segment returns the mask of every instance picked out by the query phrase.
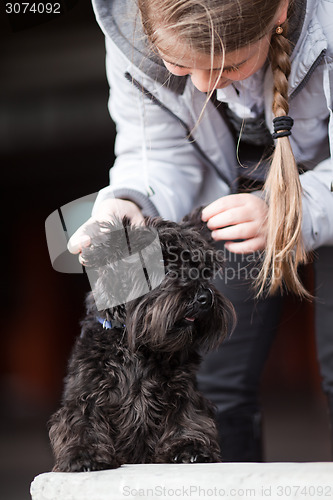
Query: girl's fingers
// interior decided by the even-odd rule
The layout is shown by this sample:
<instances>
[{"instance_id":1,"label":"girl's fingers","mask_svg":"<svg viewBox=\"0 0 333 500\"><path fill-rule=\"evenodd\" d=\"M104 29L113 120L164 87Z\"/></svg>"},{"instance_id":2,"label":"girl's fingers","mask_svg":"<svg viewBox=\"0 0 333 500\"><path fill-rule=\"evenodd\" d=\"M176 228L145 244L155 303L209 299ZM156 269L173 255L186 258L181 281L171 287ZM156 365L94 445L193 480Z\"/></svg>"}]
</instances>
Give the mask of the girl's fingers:
<instances>
[{"instance_id":1,"label":"girl's fingers","mask_svg":"<svg viewBox=\"0 0 333 500\"><path fill-rule=\"evenodd\" d=\"M81 252L83 248L89 246L92 242L90 236L86 233L89 226L94 224L99 221L112 221L115 217L120 219L126 215L130 219L133 224L140 225L144 223L144 218L140 209L136 204L128 200L116 199L111 198L103 201L100 205L98 211L75 232L69 240L67 245L69 252L76 254Z\"/></svg>"},{"instance_id":2,"label":"girl's fingers","mask_svg":"<svg viewBox=\"0 0 333 500\"><path fill-rule=\"evenodd\" d=\"M266 241L263 236L258 236L244 241L238 242L225 242L225 248L229 251L236 254L247 254L255 252L264 250Z\"/></svg>"},{"instance_id":3,"label":"girl's fingers","mask_svg":"<svg viewBox=\"0 0 333 500\"><path fill-rule=\"evenodd\" d=\"M234 194L222 197L215 201L210 204L202 210L202 221L208 221L212 217L220 213L233 208L241 206L248 202L249 200L248 196L254 196L247 193L243 193L241 194Z\"/></svg>"},{"instance_id":4,"label":"girl's fingers","mask_svg":"<svg viewBox=\"0 0 333 500\"><path fill-rule=\"evenodd\" d=\"M241 193L227 196L219 199L209 205L203 210L202 219L207 221L207 227L212 230L212 236L214 240L227 242L225 245L228 250L235 253L250 253L254 251L265 249L267 231L266 222L267 212L268 208L266 202L260 198L248 193ZM232 240L244 240L242 241L230 241Z\"/></svg>"},{"instance_id":5,"label":"girl's fingers","mask_svg":"<svg viewBox=\"0 0 333 500\"><path fill-rule=\"evenodd\" d=\"M252 221L252 222L243 223L215 230L212 233L212 238L217 241L223 240L225 241L234 240L238 240L243 239L241 240L250 239L259 236L259 230L257 222Z\"/></svg>"},{"instance_id":6,"label":"girl's fingers","mask_svg":"<svg viewBox=\"0 0 333 500\"><path fill-rule=\"evenodd\" d=\"M82 228L79 228L79 230L75 232L71 238L69 240L67 246L70 253L76 254L80 252L81 252L82 248L89 246L91 243L91 239L87 234L83 232Z\"/></svg>"},{"instance_id":7,"label":"girl's fingers","mask_svg":"<svg viewBox=\"0 0 333 500\"><path fill-rule=\"evenodd\" d=\"M207 223L207 227L212 230L225 227L239 224L249 222L253 220L253 215L249 209L244 206L239 206L241 207L231 208L216 215L210 218Z\"/></svg>"}]
</instances>

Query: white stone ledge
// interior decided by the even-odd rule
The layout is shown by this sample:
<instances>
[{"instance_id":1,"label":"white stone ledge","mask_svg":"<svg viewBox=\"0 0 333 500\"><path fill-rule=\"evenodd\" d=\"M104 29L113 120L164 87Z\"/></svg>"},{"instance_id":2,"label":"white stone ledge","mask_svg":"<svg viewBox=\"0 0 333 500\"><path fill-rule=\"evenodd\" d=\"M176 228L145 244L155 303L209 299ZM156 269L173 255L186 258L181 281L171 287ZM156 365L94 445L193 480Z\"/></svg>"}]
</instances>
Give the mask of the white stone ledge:
<instances>
[{"instance_id":1,"label":"white stone ledge","mask_svg":"<svg viewBox=\"0 0 333 500\"><path fill-rule=\"evenodd\" d=\"M327 500L333 498L333 463L329 462L316 463L250 463L185 464L180 465L174 464L125 465L115 470L79 473L47 473L37 476L31 484L32 500L120 500L144 498L145 500L182 499L201 500L205 498L231 500L237 499L304 500Z\"/></svg>"}]
</instances>

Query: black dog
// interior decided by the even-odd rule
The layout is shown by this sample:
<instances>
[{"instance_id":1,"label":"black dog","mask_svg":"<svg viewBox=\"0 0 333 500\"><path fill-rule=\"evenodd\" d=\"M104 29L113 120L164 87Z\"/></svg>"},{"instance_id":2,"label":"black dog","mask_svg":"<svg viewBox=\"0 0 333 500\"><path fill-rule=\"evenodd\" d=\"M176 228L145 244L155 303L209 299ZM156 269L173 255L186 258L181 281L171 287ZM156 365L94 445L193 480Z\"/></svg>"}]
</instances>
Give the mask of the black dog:
<instances>
[{"instance_id":1,"label":"black dog","mask_svg":"<svg viewBox=\"0 0 333 500\"><path fill-rule=\"evenodd\" d=\"M82 332L74 348L66 380L62 406L51 418L50 437L55 457L54 471L82 471L115 468L124 463L180 463L221 461L212 407L198 391L196 385L196 372L201 359L199 352L216 348L224 338L234 318L232 306L211 284L214 273L221 267L216 253L199 232L200 212L192 216L185 218L181 224L163 221L159 218L147 219L144 227L133 226L125 219L113 224L101 223L93 239L93 245L83 250L82 256L87 270L96 273L92 294L87 297L87 315L82 324ZM124 238L130 255L122 269L116 269L124 255ZM131 254L133 259L139 255L143 266L133 267L131 263ZM134 299L121 304L118 297L130 297L132 292ZM158 252L162 258L163 280L157 277L161 265ZM153 265L149 275L146 269Z\"/></svg>"}]
</instances>

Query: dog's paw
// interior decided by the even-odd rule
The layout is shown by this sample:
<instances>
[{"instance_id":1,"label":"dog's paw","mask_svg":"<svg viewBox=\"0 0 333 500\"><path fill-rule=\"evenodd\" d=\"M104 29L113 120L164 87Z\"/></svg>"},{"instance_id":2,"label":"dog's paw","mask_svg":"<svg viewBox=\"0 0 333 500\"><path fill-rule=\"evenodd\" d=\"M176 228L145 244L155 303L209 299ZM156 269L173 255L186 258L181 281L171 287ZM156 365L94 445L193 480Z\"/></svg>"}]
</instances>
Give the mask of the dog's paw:
<instances>
[{"instance_id":1,"label":"dog's paw","mask_svg":"<svg viewBox=\"0 0 333 500\"><path fill-rule=\"evenodd\" d=\"M192 445L187 445L177 454L173 458L172 463L210 463L219 462L220 458L218 454L210 450L206 450L202 448L196 447Z\"/></svg>"},{"instance_id":2,"label":"dog's paw","mask_svg":"<svg viewBox=\"0 0 333 500\"><path fill-rule=\"evenodd\" d=\"M121 463L115 458L107 462L99 461L92 459L86 455L87 456L78 456L72 459L64 460L60 461L56 463L53 469L54 472L87 472L103 470L110 469L114 469L120 467Z\"/></svg>"}]
</instances>

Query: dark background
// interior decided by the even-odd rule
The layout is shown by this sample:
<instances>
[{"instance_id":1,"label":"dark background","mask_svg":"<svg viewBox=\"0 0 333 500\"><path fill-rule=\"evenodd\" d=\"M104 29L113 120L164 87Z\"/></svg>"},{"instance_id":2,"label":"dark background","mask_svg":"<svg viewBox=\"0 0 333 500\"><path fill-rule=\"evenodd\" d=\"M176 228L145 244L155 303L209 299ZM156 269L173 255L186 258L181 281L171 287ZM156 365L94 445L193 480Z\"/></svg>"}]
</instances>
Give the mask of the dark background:
<instances>
[{"instance_id":1,"label":"dark background","mask_svg":"<svg viewBox=\"0 0 333 500\"><path fill-rule=\"evenodd\" d=\"M104 69L104 40L88 0L62 2L62 15L50 17L7 18L3 2L0 6L0 39L1 51L0 90L0 134L1 255L0 420L0 500L29 500L29 483L34 476L51 469L52 461L45 423L58 404L69 351L79 330L79 321L83 314L83 298L89 287L85 276L56 273L51 266L46 245L44 225L46 217L61 205L96 191L108 183L108 170L113 161L114 128L107 110L108 89ZM268 461L315 461L328 460L330 456L328 425L325 400L321 392L313 334L313 312L311 306L289 299L278 337L266 369L262 390L262 396L265 413L266 457ZM311 269L307 269L306 278L311 283Z\"/></svg>"}]
</instances>

